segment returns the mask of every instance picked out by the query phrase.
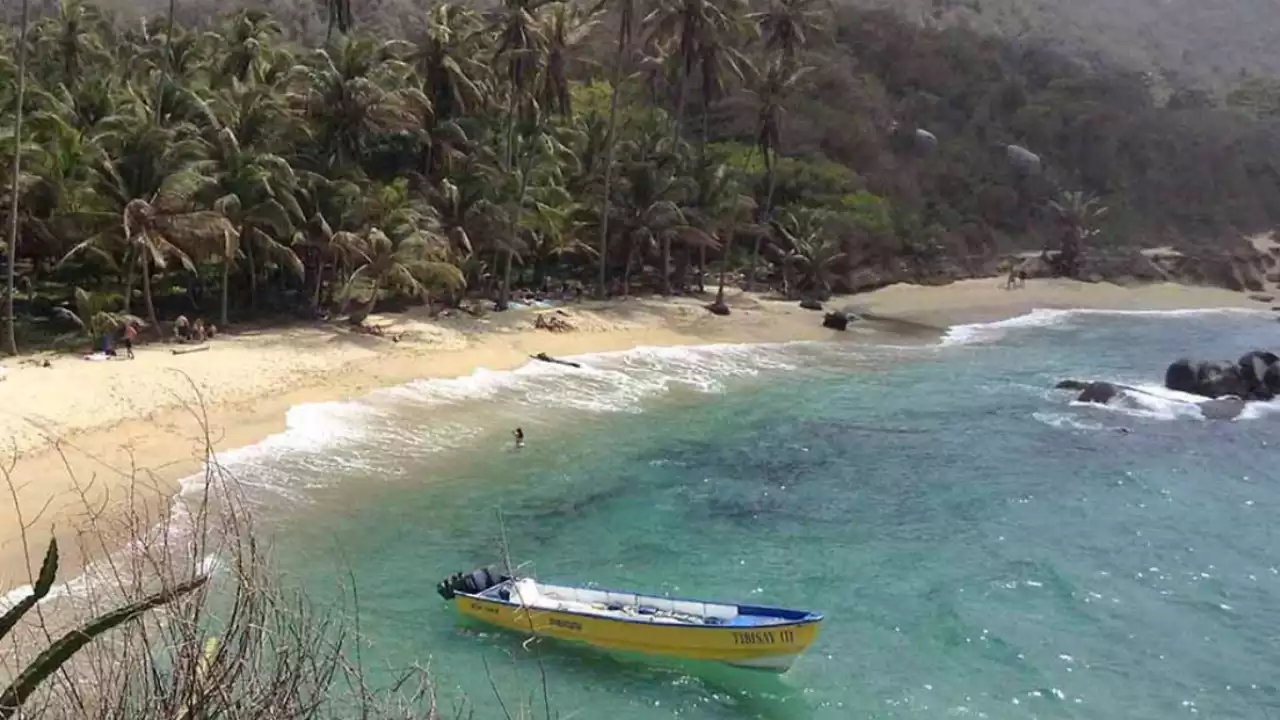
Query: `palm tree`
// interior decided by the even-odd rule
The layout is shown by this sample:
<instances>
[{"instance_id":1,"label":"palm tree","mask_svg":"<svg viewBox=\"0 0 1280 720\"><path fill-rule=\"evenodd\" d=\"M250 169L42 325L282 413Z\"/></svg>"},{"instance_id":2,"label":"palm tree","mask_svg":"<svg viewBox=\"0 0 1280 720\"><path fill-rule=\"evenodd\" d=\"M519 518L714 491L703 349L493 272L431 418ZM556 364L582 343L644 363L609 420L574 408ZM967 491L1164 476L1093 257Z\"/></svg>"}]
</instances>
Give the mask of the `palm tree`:
<instances>
[{"instance_id":1,"label":"palm tree","mask_svg":"<svg viewBox=\"0 0 1280 720\"><path fill-rule=\"evenodd\" d=\"M676 62L677 101L672 132L678 136L683 130L689 82L696 68L702 69L704 101L718 92L722 75L722 64L731 58L724 50L736 39L743 0L658 0L655 8L645 17L644 24L649 28L648 43L661 56L663 47L672 47L671 59Z\"/></svg>"},{"instance_id":2,"label":"palm tree","mask_svg":"<svg viewBox=\"0 0 1280 720\"><path fill-rule=\"evenodd\" d=\"M263 150L263 146L277 133L284 114L270 88L251 87L226 90L209 103L195 101L202 108L209 157L198 168L210 180L203 193L213 199L209 206L231 222L239 239L238 247L228 242L222 243L221 323L228 323L229 269L238 250L243 250L247 261L250 284L250 307L257 308L259 269L267 259L287 268L300 278L304 273L302 262L289 246L279 240L293 238L295 223L305 219L296 198L298 179L291 164L282 157Z\"/></svg>"},{"instance_id":3,"label":"palm tree","mask_svg":"<svg viewBox=\"0 0 1280 720\"><path fill-rule=\"evenodd\" d=\"M414 49L408 58L422 80L423 90L432 103L434 115L441 120L449 120L480 108L485 100L485 82L489 69L479 60L481 21L475 11L463 5L452 2L442 2L430 7L424 25L412 32Z\"/></svg>"},{"instance_id":4,"label":"palm tree","mask_svg":"<svg viewBox=\"0 0 1280 720\"><path fill-rule=\"evenodd\" d=\"M176 258L189 272L195 272L196 268L191 258L172 241L167 228L155 206L145 200L133 199L127 203L121 215L123 235L126 241L127 253L137 258L142 279L143 295L149 323L158 335L162 335L155 310L152 291L152 267L158 270L164 269L169 259Z\"/></svg>"},{"instance_id":5,"label":"palm tree","mask_svg":"<svg viewBox=\"0 0 1280 720\"><path fill-rule=\"evenodd\" d=\"M800 51L806 46L809 34L821 31L828 12L814 8L818 5L830 6L829 0L771 0L767 10L751 13L748 17L759 29L768 53L786 63L795 65Z\"/></svg>"},{"instance_id":6,"label":"palm tree","mask_svg":"<svg viewBox=\"0 0 1280 720\"><path fill-rule=\"evenodd\" d=\"M12 355L17 355L16 332L16 318L14 310L15 278L18 245L19 199L21 178L22 130L25 97L27 62L27 33L29 21L29 0L22 0L18 49L19 58L15 114L13 159L11 173L9 235L6 251L7 258L6 283L6 350Z\"/></svg>"},{"instance_id":7,"label":"palm tree","mask_svg":"<svg viewBox=\"0 0 1280 720\"><path fill-rule=\"evenodd\" d=\"M222 34L217 37L223 54L217 72L211 73L214 84L226 85L233 81L243 83L253 80L270 61L271 44L280 37L283 31L280 24L264 11L255 9L243 9L234 14L224 25Z\"/></svg>"},{"instance_id":8,"label":"palm tree","mask_svg":"<svg viewBox=\"0 0 1280 720\"><path fill-rule=\"evenodd\" d=\"M504 0L500 9L495 13L491 22L491 30L498 39L493 61L504 68L507 96L502 169L509 175L516 174L517 153L516 132L517 120L521 118L536 129L538 122L538 110L533 89L545 56L546 40L538 13L547 0ZM510 222L506 248L502 251L503 261L502 278L497 306L500 311L508 307L510 288L510 277L515 255L515 246L524 206L524 196L528 173L520 173L519 189L513 202L515 211L508 214Z\"/></svg>"},{"instance_id":9,"label":"palm tree","mask_svg":"<svg viewBox=\"0 0 1280 720\"><path fill-rule=\"evenodd\" d=\"M572 116L572 105L568 75L569 63L590 35L597 22L600 6L590 9L584 9L575 3L558 0L545 6L540 15L540 22L545 43L545 61L543 65L537 95L538 105L564 117Z\"/></svg>"},{"instance_id":10,"label":"palm tree","mask_svg":"<svg viewBox=\"0 0 1280 720\"><path fill-rule=\"evenodd\" d=\"M1058 234L1059 253L1054 261L1055 272L1060 275L1074 278L1079 276L1081 254L1086 241L1098 235L1101 231L1097 226L1108 211L1099 198L1082 191L1064 191L1058 199L1049 201L1060 227Z\"/></svg>"},{"instance_id":11,"label":"palm tree","mask_svg":"<svg viewBox=\"0 0 1280 720\"><path fill-rule=\"evenodd\" d=\"M806 67L796 67L789 61L783 58L776 58L766 61L762 68L744 58L741 67L747 91L756 97L759 104L756 123L755 146L760 151L765 167L765 195L760 207L760 223L768 223L771 219L772 204L776 183L776 166L781 137L781 116L784 111L784 100L794 90L801 80L812 68ZM747 291L754 291L761 242L761 238L758 234L753 247L750 269L747 281Z\"/></svg>"},{"instance_id":12,"label":"palm tree","mask_svg":"<svg viewBox=\"0 0 1280 720\"><path fill-rule=\"evenodd\" d=\"M85 251L119 258L126 273L125 312L130 312L133 272L140 272L150 325L160 334L151 293L152 268L162 269L174 258L191 271L196 269L187 250L219 243L223 253L235 230L216 214L193 212L192 199L210 185L210 179L199 172L199 162L207 157L208 146L198 138L196 127L180 123L169 127L157 124L147 99L135 92L119 114L102 120L99 138L105 152L92 166L95 209L80 214L83 221L94 226L94 233L71 249L63 259L63 263Z\"/></svg>"},{"instance_id":13,"label":"palm tree","mask_svg":"<svg viewBox=\"0 0 1280 720\"><path fill-rule=\"evenodd\" d=\"M839 239L833 240L825 230L825 214L820 211L811 211L806 213L796 214L788 213L783 224L773 220L770 226L779 243L778 249L781 255L784 272L784 289L788 299L793 299L795 292L817 292L820 300L830 296L833 269L847 258ZM799 274L796 282L792 283L793 272Z\"/></svg>"},{"instance_id":14,"label":"palm tree","mask_svg":"<svg viewBox=\"0 0 1280 720\"><path fill-rule=\"evenodd\" d=\"M345 36L350 31L354 24L350 0L325 0L327 23L325 42L326 46L330 45L333 31L336 24L337 30Z\"/></svg>"},{"instance_id":15,"label":"palm tree","mask_svg":"<svg viewBox=\"0 0 1280 720\"><path fill-rule=\"evenodd\" d=\"M682 184L670 167L651 157L626 164L622 179L622 195L627 200L623 212L623 230L628 242L626 263L624 269L624 296L630 296L632 266L642 261L645 255L659 249L665 293L670 294L670 251L672 239L682 235L685 228L691 228L685 213L678 201L685 195Z\"/></svg>"},{"instance_id":16,"label":"palm tree","mask_svg":"<svg viewBox=\"0 0 1280 720\"><path fill-rule=\"evenodd\" d=\"M675 121L673 125L673 139L682 133L689 80L696 68L701 80L702 119L696 163L699 168L706 166L705 149L707 138L710 107L723 94L728 75L740 73L738 66L739 55L732 47L742 33L742 0L664 0L645 20L650 26L650 45L659 48L665 45L674 45L676 49L678 95ZM666 292L671 291L667 282Z\"/></svg>"},{"instance_id":17,"label":"palm tree","mask_svg":"<svg viewBox=\"0 0 1280 720\"><path fill-rule=\"evenodd\" d=\"M490 69L480 61L480 19L475 12L461 5L446 2L435 5L427 14L425 27L414 32L414 48L408 58L421 80L422 92L430 104L423 128L425 137L422 167L423 174L437 180L448 175L465 154L471 142L456 120L485 106Z\"/></svg>"},{"instance_id":18,"label":"palm tree","mask_svg":"<svg viewBox=\"0 0 1280 720\"><path fill-rule=\"evenodd\" d=\"M619 19L611 77L611 94L605 141L606 149L599 227L599 250L600 260L598 298L603 299L607 296L609 219L611 212L611 196L613 171L616 160L617 140L617 116L625 69L628 61L633 33L635 9L635 0L617 0Z\"/></svg>"},{"instance_id":19,"label":"palm tree","mask_svg":"<svg viewBox=\"0 0 1280 720\"><path fill-rule=\"evenodd\" d=\"M81 0L60 0L57 15L47 19L33 28L34 45L38 50L38 56L57 61L57 68L48 68L48 87L59 85L69 88L86 79L81 68L87 63L94 65L107 64L110 60L109 45L111 29L97 5Z\"/></svg>"},{"instance_id":20,"label":"palm tree","mask_svg":"<svg viewBox=\"0 0 1280 720\"><path fill-rule=\"evenodd\" d=\"M465 280L457 267L441 258L439 240L423 230L394 240L377 227L371 227L363 235L348 239L350 252L357 258L357 267L343 290L343 297L350 300L366 292L368 296L365 308L357 318L373 310L382 288L393 287L408 294L423 294L435 289L453 291L465 286Z\"/></svg>"},{"instance_id":21,"label":"palm tree","mask_svg":"<svg viewBox=\"0 0 1280 720\"><path fill-rule=\"evenodd\" d=\"M410 68L406 63L386 58L387 45L368 38L344 38L330 50L315 50L308 63L294 67L289 97L311 126L321 152L323 168L352 168L363 155L369 137L374 133L418 128L429 105L429 100L409 82Z\"/></svg>"}]
</instances>

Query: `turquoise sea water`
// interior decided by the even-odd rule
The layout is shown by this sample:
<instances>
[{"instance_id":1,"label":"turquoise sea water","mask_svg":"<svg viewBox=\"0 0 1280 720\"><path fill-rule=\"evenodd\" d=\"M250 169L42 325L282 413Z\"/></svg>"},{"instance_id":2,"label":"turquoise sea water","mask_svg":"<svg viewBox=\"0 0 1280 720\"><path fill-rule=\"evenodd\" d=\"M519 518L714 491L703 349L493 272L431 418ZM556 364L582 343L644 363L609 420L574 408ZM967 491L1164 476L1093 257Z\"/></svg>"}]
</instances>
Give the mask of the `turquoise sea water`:
<instances>
[{"instance_id":1,"label":"turquoise sea water","mask_svg":"<svg viewBox=\"0 0 1280 720\"><path fill-rule=\"evenodd\" d=\"M840 344L653 349L584 357L584 372L544 365L450 381L424 381L357 401L296 408L289 433L227 460L257 492L282 570L318 598L337 597L348 570L357 580L366 665L395 666L428 659L446 705L466 700L480 719L502 717L488 680L490 672L510 704L541 697L535 653L515 637L462 623L433 591L442 576L498 559L496 513L501 509L513 557L545 580L819 610L828 615L818 641L785 677L649 663L546 642L537 645L554 710L562 718L1280 718L1280 475L1276 467L1280 407L1257 406L1237 422L1205 422L1192 406L1164 396L1138 396L1122 408L1079 407L1050 387L1065 376L1155 385L1176 356L1232 357L1252 348L1279 346L1275 321L1242 313L1143 315L1038 313L1010 323L959 328L940 346L873 349ZM507 433L522 424L530 445L516 452Z\"/></svg>"}]
</instances>

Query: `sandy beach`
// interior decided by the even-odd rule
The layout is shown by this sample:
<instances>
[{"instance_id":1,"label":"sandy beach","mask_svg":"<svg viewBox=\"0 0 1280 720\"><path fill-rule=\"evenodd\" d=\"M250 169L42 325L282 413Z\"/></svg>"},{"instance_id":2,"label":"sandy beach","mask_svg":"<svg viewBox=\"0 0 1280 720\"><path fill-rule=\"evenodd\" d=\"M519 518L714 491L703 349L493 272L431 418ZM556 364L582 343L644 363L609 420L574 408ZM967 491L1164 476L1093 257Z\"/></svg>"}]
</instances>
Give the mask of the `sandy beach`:
<instances>
[{"instance_id":1,"label":"sandy beach","mask_svg":"<svg viewBox=\"0 0 1280 720\"><path fill-rule=\"evenodd\" d=\"M479 368L498 371L523 365L534 352L562 356L656 346L836 339L852 342L876 342L908 335L928 343L951 325L1008 318L1039 308L1145 310L1268 306L1237 292L1166 284L1129 287L1056 280L1030 281L1024 289L1004 290L1002 280L984 279L933 287L899 285L834 301L828 306L868 314L872 319L852 325L849 334L822 329L820 315L787 303L739 294L730 295L731 317L712 317L697 299L587 302L552 311L574 328L556 333L534 327L539 311L523 310L480 318L461 316L433 319L417 313L370 318L385 328L385 337L356 334L334 325L299 326L219 336L205 351L174 355L174 345L155 343L139 347L136 359L95 362L64 355L4 362L8 375L0 384L0 466L7 472L13 492L0 505L0 591L28 582L21 529L26 525L29 546L41 549L55 526L60 539L74 534L90 512L113 513L131 502L158 506L177 490L177 481L200 470L209 446L218 451L249 445L284 429L286 410L296 404L340 399L419 378L467 376ZM67 566L84 561L70 556Z\"/></svg>"}]
</instances>

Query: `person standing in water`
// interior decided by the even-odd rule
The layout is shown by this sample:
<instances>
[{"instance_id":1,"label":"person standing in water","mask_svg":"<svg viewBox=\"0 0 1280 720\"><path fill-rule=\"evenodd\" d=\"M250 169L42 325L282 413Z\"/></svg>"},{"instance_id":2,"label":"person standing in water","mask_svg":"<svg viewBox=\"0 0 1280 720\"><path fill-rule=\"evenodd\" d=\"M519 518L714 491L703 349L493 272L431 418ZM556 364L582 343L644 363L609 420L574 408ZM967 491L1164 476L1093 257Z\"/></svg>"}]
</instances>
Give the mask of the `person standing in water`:
<instances>
[{"instance_id":1,"label":"person standing in water","mask_svg":"<svg viewBox=\"0 0 1280 720\"><path fill-rule=\"evenodd\" d=\"M524 435L523 431L521 427L517 427L513 433L515 440L515 444L516 448L522 448L524 445Z\"/></svg>"}]
</instances>

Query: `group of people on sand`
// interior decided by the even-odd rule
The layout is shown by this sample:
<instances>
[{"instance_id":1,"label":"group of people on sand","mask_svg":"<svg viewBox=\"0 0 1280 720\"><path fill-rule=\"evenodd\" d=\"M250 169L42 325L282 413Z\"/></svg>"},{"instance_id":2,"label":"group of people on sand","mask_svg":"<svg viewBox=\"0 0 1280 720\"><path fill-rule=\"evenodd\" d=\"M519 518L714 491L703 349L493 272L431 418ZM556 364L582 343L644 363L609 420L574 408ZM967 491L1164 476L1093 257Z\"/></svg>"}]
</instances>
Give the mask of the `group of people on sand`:
<instances>
[{"instance_id":1,"label":"group of people on sand","mask_svg":"<svg viewBox=\"0 0 1280 720\"><path fill-rule=\"evenodd\" d=\"M1010 267L1008 276L1005 285L1006 290L1025 287L1028 275L1027 271L1018 266Z\"/></svg>"},{"instance_id":2,"label":"group of people on sand","mask_svg":"<svg viewBox=\"0 0 1280 720\"><path fill-rule=\"evenodd\" d=\"M201 343L217 334L217 328L211 323L207 325L203 319L199 318L193 322L185 316L179 316L175 322L173 330L175 340L180 343ZM123 324L119 330L119 344L123 348L126 359L135 359L134 345L138 338L139 332L138 323L131 320ZM111 335L103 335L99 352L109 358L119 357L116 351L112 345Z\"/></svg>"},{"instance_id":3,"label":"group of people on sand","mask_svg":"<svg viewBox=\"0 0 1280 720\"><path fill-rule=\"evenodd\" d=\"M216 326L212 323L206 324L203 318L197 318L193 323L184 315L180 315L175 322L173 331L175 340L180 343L200 343L215 336L217 332Z\"/></svg>"},{"instance_id":4,"label":"group of people on sand","mask_svg":"<svg viewBox=\"0 0 1280 720\"><path fill-rule=\"evenodd\" d=\"M134 359L134 343L138 336L138 327L136 322L131 320L125 322L119 329L119 343L124 350L126 359ZM112 336L109 332L100 336L100 345L97 351L92 355L86 357L90 359L99 359L101 355L110 358L118 358L118 354L112 343Z\"/></svg>"}]
</instances>

